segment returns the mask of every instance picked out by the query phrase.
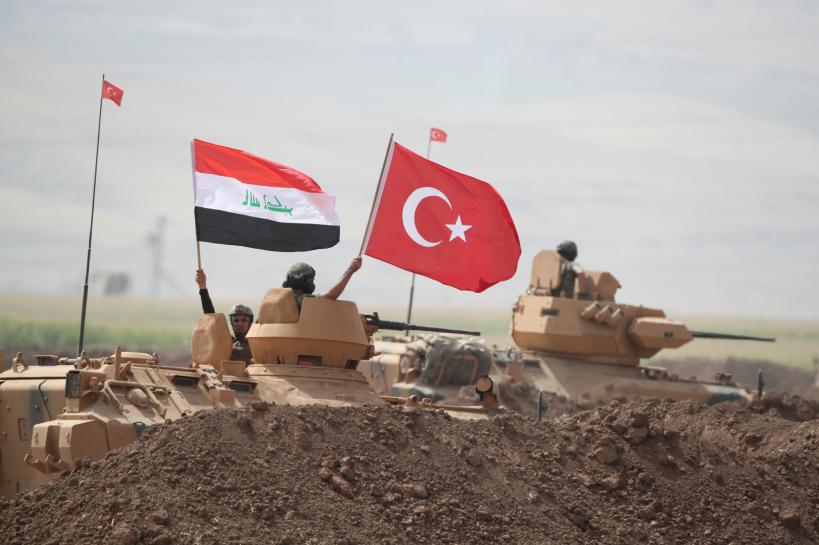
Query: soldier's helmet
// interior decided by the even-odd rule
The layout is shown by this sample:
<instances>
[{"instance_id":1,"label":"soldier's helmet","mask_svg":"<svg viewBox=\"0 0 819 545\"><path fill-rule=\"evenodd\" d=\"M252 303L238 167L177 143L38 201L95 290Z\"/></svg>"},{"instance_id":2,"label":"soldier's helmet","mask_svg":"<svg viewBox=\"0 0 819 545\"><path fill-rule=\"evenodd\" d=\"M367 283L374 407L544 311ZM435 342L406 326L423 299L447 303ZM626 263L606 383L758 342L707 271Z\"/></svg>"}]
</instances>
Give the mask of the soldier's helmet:
<instances>
[{"instance_id":1,"label":"soldier's helmet","mask_svg":"<svg viewBox=\"0 0 819 545\"><path fill-rule=\"evenodd\" d=\"M305 294L312 294L315 289L314 279L315 277L315 270L308 264L299 262L294 264L289 270L285 281L282 287L301 290Z\"/></svg>"},{"instance_id":2,"label":"soldier's helmet","mask_svg":"<svg viewBox=\"0 0 819 545\"><path fill-rule=\"evenodd\" d=\"M557 250L558 254L568 261L572 262L576 259L578 252L577 245L572 240L567 240L562 242L557 246Z\"/></svg>"},{"instance_id":3,"label":"soldier's helmet","mask_svg":"<svg viewBox=\"0 0 819 545\"><path fill-rule=\"evenodd\" d=\"M231 325L235 326L234 320L237 315L244 315L248 317L251 324L253 321L254 317L252 309L248 306L243 304L236 304L230 308L229 312L229 316L231 321Z\"/></svg>"}]
</instances>

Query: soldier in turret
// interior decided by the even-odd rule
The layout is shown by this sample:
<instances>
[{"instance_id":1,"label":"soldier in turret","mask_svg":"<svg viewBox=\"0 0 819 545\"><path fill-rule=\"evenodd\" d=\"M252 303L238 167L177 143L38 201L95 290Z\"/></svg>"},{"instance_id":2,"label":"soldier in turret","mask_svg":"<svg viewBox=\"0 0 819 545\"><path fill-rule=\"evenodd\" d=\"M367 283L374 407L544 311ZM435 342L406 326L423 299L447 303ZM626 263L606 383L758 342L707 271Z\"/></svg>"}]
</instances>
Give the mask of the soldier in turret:
<instances>
[{"instance_id":1,"label":"soldier in turret","mask_svg":"<svg viewBox=\"0 0 819 545\"><path fill-rule=\"evenodd\" d=\"M340 280L329 290L323 294L314 294L315 286L314 282L315 276L315 269L306 263L295 263L288 271L286 278L282 286L286 288L292 288L298 308L301 309L302 302L305 297L321 297L336 300L343 292L354 273L360 269L362 264L362 258L359 256L352 260L349 266L345 271Z\"/></svg>"},{"instance_id":2,"label":"soldier in turret","mask_svg":"<svg viewBox=\"0 0 819 545\"><path fill-rule=\"evenodd\" d=\"M577 245L572 240L567 240L560 243L556 248L557 252L561 257L560 272L560 285L558 289L552 291L552 296L560 296L570 298L574 297L575 282L579 280L580 287L584 286L585 274L583 269L575 260L578 254Z\"/></svg>"},{"instance_id":3,"label":"soldier in turret","mask_svg":"<svg viewBox=\"0 0 819 545\"><path fill-rule=\"evenodd\" d=\"M229 318L234 333L232 351L230 359L236 361L243 361L246 365L250 363L252 356L249 343L246 337L254 318L252 309L246 305L242 304L236 304L229 310ZM204 313L216 313L206 285L206 276L203 269L197 269L195 279L199 287L199 291L202 307Z\"/></svg>"}]
</instances>

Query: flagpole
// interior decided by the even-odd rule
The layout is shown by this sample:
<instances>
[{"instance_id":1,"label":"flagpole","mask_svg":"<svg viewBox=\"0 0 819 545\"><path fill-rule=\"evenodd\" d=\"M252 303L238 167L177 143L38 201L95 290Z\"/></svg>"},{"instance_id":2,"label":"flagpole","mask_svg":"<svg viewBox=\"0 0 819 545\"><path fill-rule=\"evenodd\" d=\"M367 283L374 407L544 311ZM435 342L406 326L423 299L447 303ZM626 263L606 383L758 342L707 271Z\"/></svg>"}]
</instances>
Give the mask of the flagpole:
<instances>
[{"instance_id":1,"label":"flagpole","mask_svg":"<svg viewBox=\"0 0 819 545\"><path fill-rule=\"evenodd\" d=\"M386 168L391 159L391 153L393 146L394 133L391 132L377 187L375 191L366 229L362 241L358 256L362 256L370 235L372 229L374 217L373 216L379 202L383 187Z\"/></svg>"},{"instance_id":2,"label":"flagpole","mask_svg":"<svg viewBox=\"0 0 819 545\"><path fill-rule=\"evenodd\" d=\"M415 273L412 273L408 308L406 322L408 324L412 324L411 319L413 302L415 285L416 275ZM430 157L432 137L432 132L430 131L428 142L428 145L426 157L429 161ZM408 330L404 333L408 336L410 335L410 331Z\"/></svg>"},{"instance_id":3,"label":"flagpole","mask_svg":"<svg viewBox=\"0 0 819 545\"><path fill-rule=\"evenodd\" d=\"M196 205L196 176L195 153L195 144L194 140L191 140L191 155L192 169L193 185L195 205ZM198 232L198 225L196 221L196 215L195 218L196 249L197 261L197 266L198 270L202 270L202 262L201 257L200 244Z\"/></svg>"},{"instance_id":4,"label":"flagpole","mask_svg":"<svg viewBox=\"0 0 819 545\"><path fill-rule=\"evenodd\" d=\"M101 129L101 122L102 102L103 98L102 91L105 81L105 76L103 73L99 101L98 126L93 183L92 194L92 202L90 222L88 242L87 259L83 292L80 330L77 356L82 355L84 346L84 334L87 304L92 239L95 204L95 197L97 177L99 148Z\"/></svg>"}]
</instances>

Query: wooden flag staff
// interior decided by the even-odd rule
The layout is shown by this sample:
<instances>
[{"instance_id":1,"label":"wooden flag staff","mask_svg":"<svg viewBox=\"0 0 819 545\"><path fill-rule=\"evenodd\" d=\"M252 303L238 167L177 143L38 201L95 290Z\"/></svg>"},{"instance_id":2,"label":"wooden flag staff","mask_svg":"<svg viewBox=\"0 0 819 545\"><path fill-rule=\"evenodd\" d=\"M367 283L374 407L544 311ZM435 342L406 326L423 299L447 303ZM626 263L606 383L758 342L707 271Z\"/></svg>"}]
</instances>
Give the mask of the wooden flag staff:
<instances>
[{"instance_id":1,"label":"wooden flag staff","mask_svg":"<svg viewBox=\"0 0 819 545\"><path fill-rule=\"evenodd\" d=\"M194 140L191 140L191 152L192 172L194 196L194 201L196 204L196 175L195 152L195 144ZM202 265L199 236L198 229L198 225L195 218L194 225L195 223L196 244L197 266L197 270L202 270Z\"/></svg>"},{"instance_id":2,"label":"wooden flag staff","mask_svg":"<svg viewBox=\"0 0 819 545\"><path fill-rule=\"evenodd\" d=\"M382 193L388 164L390 164L393 148L394 133L391 132L378 184L374 194L373 201L366 228L358 255L362 257L372 230L374 219L374 213L378 206Z\"/></svg>"}]
</instances>

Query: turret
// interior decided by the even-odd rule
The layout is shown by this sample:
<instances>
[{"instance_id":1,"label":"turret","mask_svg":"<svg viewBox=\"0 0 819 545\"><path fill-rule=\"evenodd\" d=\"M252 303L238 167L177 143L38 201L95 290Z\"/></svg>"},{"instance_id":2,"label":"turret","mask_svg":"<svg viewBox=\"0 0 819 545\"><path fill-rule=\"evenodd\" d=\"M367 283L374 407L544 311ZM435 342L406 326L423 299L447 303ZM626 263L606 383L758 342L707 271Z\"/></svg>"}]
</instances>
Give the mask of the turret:
<instances>
[{"instance_id":1,"label":"turret","mask_svg":"<svg viewBox=\"0 0 819 545\"><path fill-rule=\"evenodd\" d=\"M257 322L251 326L247 336L256 365L302 365L354 369L358 360L367 358L370 352L370 342L361 317L354 302L305 297L299 312L291 289L273 288L267 292L262 302Z\"/></svg>"},{"instance_id":2,"label":"turret","mask_svg":"<svg viewBox=\"0 0 819 545\"><path fill-rule=\"evenodd\" d=\"M649 358L666 348L679 348L696 337L741 339L773 342L771 338L728 335L708 332L691 332L683 323L667 318L662 310L640 306L625 305L615 301L616 290L622 286L613 275L607 272L588 271L576 281L573 298L559 296L561 257L555 251L545 250L537 254L533 261L532 275L527 293L519 297L513 309L511 332L513 339L523 349L569 358L576 358L591 362L633 366L638 365L640 358Z\"/></svg>"}]
</instances>

